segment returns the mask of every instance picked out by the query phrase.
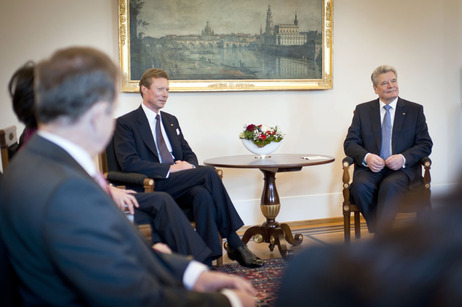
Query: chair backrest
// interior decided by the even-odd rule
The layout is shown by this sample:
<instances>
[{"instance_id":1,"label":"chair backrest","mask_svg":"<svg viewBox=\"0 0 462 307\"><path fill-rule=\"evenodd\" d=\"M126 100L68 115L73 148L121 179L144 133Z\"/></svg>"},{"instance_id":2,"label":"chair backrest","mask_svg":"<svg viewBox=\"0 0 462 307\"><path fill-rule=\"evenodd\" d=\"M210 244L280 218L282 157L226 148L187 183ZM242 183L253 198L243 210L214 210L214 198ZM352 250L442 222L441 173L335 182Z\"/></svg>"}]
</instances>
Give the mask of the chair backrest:
<instances>
[{"instance_id":1,"label":"chair backrest","mask_svg":"<svg viewBox=\"0 0 462 307\"><path fill-rule=\"evenodd\" d=\"M15 125L0 130L0 142L1 156L2 168L4 172L6 167L8 165L9 161L16 152L19 147L17 135L17 130Z\"/></svg>"},{"instance_id":2,"label":"chair backrest","mask_svg":"<svg viewBox=\"0 0 462 307\"><path fill-rule=\"evenodd\" d=\"M114 144L114 138L111 138L111 140L102 156L106 157L105 158L105 164L103 160L103 163L102 168L104 173L106 173L110 171L117 171L121 172L122 170L118 163L115 151Z\"/></svg>"}]
</instances>

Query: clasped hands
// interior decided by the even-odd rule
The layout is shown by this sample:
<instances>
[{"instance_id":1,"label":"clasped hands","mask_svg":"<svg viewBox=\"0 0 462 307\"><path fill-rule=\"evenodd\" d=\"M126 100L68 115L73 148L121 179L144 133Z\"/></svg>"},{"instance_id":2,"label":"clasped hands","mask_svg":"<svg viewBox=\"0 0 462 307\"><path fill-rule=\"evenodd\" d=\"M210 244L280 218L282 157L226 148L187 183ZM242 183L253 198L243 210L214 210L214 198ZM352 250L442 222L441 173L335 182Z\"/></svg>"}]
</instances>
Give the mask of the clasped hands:
<instances>
[{"instance_id":1,"label":"clasped hands","mask_svg":"<svg viewBox=\"0 0 462 307\"><path fill-rule=\"evenodd\" d=\"M381 171L384 167L387 167L392 170L398 170L403 167L404 161L403 156L399 154L392 155L390 156L385 160L382 159L379 155L373 154L372 153L367 155L366 160L367 165L370 169L373 172L377 172Z\"/></svg>"},{"instance_id":2,"label":"clasped hands","mask_svg":"<svg viewBox=\"0 0 462 307\"><path fill-rule=\"evenodd\" d=\"M188 162L180 160L178 160L174 162L176 163L172 165L171 164L169 172L170 171L172 173L194 168L196 167Z\"/></svg>"}]
</instances>

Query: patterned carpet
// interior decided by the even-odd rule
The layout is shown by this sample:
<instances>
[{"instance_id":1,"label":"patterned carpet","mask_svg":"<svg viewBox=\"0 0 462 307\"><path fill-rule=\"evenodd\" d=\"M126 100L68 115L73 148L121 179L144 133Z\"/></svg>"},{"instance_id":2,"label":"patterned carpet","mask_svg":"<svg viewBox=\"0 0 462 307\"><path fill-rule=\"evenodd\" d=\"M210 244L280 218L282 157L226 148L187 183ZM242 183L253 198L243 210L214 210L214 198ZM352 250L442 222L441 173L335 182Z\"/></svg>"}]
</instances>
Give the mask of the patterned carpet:
<instances>
[{"instance_id":1,"label":"patterned carpet","mask_svg":"<svg viewBox=\"0 0 462 307\"><path fill-rule=\"evenodd\" d=\"M250 281L257 291L257 306L266 307L270 307L275 306L279 284L284 270L287 264L288 263L281 258L263 260L265 264L263 267L254 269L245 268L236 263L228 264L216 268L217 271L224 272L231 274L235 274L243 277Z\"/></svg>"},{"instance_id":2,"label":"patterned carpet","mask_svg":"<svg viewBox=\"0 0 462 307\"><path fill-rule=\"evenodd\" d=\"M226 264L221 267L215 267L216 271L225 272L231 274L235 274L245 278L251 282L257 291L257 306L264 307L274 307L276 302L279 286L284 270L287 266L287 262L281 258L263 259L265 264L262 268L252 269L245 268L234 262ZM343 242L343 222L339 223L322 226L312 227L300 227L292 229L293 233L301 233L304 237L304 241L303 245L307 246L312 245L320 245L332 244L333 242ZM367 226L363 221L361 228L364 237L367 237ZM274 253L278 258L279 254L276 247ZM295 255L300 247L295 249ZM266 247L268 244L262 243Z\"/></svg>"},{"instance_id":3,"label":"patterned carpet","mask_svg":"<svg viewBox=\"0 0 462 307\"><path fill-rule=\"evenodd\" d=\"M252 269L245 268L234 262L215 268L218 271L241 276L250 281L257 290L257 306L266 307L271 307L275 306L279 287L284 271L288 263L281 258L263 259L265 264L262 268ZM292 229L292 233L300 233L304 236L303 245L305 247L312 245L344 244L343 229L343 220L337 223L333 223L321 226L311 227L297 227ZM366 224L362 220L361 225L362 240L372 237L372 235L368 233ZM398 225L404 225L410 222L414 218L403 215L397 221ZM301 250L298 246L294 251L294 257ZM279 255L276 247L274 252L278 257ZM354 240L354 234L352 230L352 240Z\"/></svg>"}]
</instances>

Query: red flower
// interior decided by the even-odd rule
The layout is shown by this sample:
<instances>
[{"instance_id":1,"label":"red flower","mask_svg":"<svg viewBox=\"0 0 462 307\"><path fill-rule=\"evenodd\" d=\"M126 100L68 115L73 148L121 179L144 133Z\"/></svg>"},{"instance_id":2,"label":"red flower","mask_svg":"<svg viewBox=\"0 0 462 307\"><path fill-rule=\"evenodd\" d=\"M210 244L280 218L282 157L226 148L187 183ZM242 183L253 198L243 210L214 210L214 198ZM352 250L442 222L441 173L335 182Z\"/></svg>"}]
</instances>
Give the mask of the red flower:
<instances>
[{"instance_id":1,"label":"red flower","mask_svg":"<svg viewBox=\"0 0 462 307\"><path fill-rule=\"evenodd\" d=\"M264 140L268 137L264 134L261 134L259 137L260 140Z\"/></svg>"},{"instance_id":2,"label":"red flower","mask_svg":"<svg viewBox=\"0 0 462 307\"><path fill-rule=\"evenodd\" d=\"M255 128L255 125L253 124L251 124L247 126L247 130L253 132Z\"/></svg>"}]
</instances>

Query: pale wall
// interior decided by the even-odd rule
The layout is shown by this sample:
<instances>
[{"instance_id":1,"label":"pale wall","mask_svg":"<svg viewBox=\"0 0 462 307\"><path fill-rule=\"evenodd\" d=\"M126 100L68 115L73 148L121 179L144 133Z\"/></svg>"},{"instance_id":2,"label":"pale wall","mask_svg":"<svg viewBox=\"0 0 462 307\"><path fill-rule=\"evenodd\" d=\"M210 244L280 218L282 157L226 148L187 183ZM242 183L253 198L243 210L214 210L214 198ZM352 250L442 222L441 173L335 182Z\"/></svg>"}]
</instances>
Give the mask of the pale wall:
<instances>
[{"instance_id":1,"label":"pale wall","mask_svg":"<svg viewBox=\"0 0 462 307\"><path fill-rule=\"evenodd\" d=\"M333 89L325 91L214 93L172 93L165 110L178 116L188 141L201 161L212 157L247 153L237 136L245 123L263 123L280 126L287 136L277 153L315 153L335 156L336 160L333 164L306 168L296 173L282 173L277 175L277 185L282 204L279 220L291 221L341 216L340 174L343 155L342 143L351 120L353 108L358 103L375 98L369 79L371 71L380 64L391 64L398 68L401 96L424 105L431 136L434 141L432 177L434 192L447 190L456 179L460 169L461 146L462 46L462 6L459 0L416 0L412 1L392 0L386 2L357 0L334 0ZM29 59L37 61L51 54L55 49L72 45L89 45L106 51L114 60L118 61L117 18L117 0L82 0L76 1L60 0L2 0L0 4L0 127L17 124L20 132L23 127L16 119L12 111L6 89L7 82L15 69ZM238 170L224 169L224 182L246 225L262 222L259 201L262 185L262 174L256 170ZM121 94L117 115L121 115L137 107L141 98L136 94Z\"/></svg>"}]
</instances>

